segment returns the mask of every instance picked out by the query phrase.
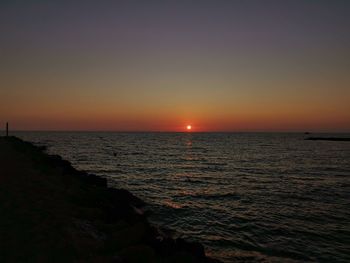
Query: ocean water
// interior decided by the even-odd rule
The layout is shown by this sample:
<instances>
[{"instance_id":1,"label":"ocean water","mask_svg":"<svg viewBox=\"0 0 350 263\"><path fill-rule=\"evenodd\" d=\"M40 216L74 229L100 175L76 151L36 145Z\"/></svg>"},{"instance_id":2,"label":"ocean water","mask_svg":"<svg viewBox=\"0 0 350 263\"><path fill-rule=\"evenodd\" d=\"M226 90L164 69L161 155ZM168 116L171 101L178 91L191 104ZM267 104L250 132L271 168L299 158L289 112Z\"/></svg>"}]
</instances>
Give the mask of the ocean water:
<instances>
[{"instance_id":1,"label":"ocean water","mask_svg":"<svg viewBox=\"0 0 350 263\"><path fill-rule=\"evenodd\" d=\"M147 202L152 212L151 221L172 231L175 236L180 236L201 242L206 248L207 254L227 262L350 262L350 142L304 141L305 134L271 133L140 133L46 132L18 132L17 136L37 144L48 146L48 153L57 154L70 161L76 168L108 178L109 184L114 187L127 189Z\"/></svg>"}]
</instances>

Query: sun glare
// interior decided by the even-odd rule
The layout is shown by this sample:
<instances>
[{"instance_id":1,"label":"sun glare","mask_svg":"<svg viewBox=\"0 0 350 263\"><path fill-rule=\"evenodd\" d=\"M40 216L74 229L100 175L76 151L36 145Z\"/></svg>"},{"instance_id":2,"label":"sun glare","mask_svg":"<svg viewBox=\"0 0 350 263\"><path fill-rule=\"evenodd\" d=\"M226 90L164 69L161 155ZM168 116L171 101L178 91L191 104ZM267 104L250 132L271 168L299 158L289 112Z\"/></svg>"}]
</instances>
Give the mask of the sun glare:
<instances>
[{"instance_id":1,"label":"sun glare","mask_svg":"<svg viewBox=\"0 0 350 263\"><path fill-rule=\"evenodd\" d=\"M187 131L189 131L193 128L192 127L191 125L187 125L186 129L187 127Z\"/></svg>"}]
</instances>

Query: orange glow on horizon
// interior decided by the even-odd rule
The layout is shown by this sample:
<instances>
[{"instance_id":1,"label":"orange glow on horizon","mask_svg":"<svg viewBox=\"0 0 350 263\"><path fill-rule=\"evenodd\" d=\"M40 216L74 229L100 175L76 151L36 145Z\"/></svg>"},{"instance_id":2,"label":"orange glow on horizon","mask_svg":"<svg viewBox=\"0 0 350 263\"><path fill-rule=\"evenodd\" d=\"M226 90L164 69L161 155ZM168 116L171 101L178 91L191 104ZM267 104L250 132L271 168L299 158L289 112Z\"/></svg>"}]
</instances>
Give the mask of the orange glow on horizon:
<instances>
[{"instance_id":1,"label":"orange glow on horizon","mask_svg":"<svg viewBox=\"0 0 350 263\"><path fill-rule=\"evenodd\" d=\"M191 125L187 125L186 129L188 130L186 131L191 131L192 130L192 126Z\"/></svg>"}]
</instances>

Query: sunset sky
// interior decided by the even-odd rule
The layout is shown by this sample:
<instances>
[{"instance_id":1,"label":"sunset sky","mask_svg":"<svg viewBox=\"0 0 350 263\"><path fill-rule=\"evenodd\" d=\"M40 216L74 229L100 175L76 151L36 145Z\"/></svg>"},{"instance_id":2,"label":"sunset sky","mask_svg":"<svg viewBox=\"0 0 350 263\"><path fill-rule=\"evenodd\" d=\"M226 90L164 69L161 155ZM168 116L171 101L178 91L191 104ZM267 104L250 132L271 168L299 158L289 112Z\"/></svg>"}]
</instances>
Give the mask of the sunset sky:
<instances>
[{"instance_id":1,"label":"sunset sky","mask_svg":"<svg viewBox=\"0 0 350 263\"><path fill-rule=\"evenodd\" d=\"M188 124L192 126L193 131L350 131L350 1L323 0L287 1L238 1L221 0L201 1L132 1L28 1L0 1L0 119L2 123L9 121L13 129L24 130L100 130L123 131L185 131Z\"/></svg>"}]
</instances>

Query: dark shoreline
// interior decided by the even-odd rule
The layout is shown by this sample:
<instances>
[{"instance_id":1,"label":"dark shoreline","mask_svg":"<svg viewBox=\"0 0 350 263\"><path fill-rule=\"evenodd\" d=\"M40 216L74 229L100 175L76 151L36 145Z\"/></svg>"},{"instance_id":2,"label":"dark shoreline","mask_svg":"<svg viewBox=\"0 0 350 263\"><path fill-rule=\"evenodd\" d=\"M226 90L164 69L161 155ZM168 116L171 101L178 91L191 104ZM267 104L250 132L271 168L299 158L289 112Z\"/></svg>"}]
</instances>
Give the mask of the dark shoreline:
<instances>
[{"instance_id":1,"label":"dark shoreline","mask_svg":"<svg viewBox=\"0 0 350 263\"><path fill-rule=\"evenodd\" d=\"M0 181L0 225L5 226L0 228L0 243L5 244L0 250L0 262L6 262L11 261L48 262L156 262L220 262L206 256L202 245L195 242L189 242L180 238L175 239L166 235L160 230L148 222L147 215L142 211L146 204L127 190L108 188L106 179L98 176L77 170L67 161L56 155L49 155L44 153L45 147L39 147L15 137L0 137L0 162L1 166Z\"/></svg>"}]
</instances>

